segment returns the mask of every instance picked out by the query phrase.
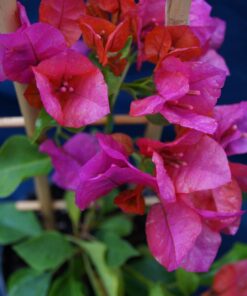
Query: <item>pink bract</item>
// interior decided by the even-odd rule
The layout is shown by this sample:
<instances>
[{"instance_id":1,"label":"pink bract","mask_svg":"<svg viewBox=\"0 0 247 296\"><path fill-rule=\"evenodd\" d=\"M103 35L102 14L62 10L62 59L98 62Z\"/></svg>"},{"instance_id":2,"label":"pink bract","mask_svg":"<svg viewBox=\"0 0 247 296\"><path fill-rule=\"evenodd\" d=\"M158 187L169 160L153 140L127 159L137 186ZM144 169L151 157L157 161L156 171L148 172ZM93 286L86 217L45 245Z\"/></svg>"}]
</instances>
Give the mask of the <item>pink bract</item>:
<instances>
[{"instance_id":1,"label":"pink bract","mask_svg":"<svg viewBox=\"0 0 247 296\"><path fill-rule=\"evenodd\" d=\"M99 148L98 142L96 138L92 135L81 133L83 134L78 134L73 137L61 147L57 147L55 143L51 140L47 140L40 145L40 151L49 155L51 158L53 166L55 169L55 174L53 175L53 179L56 184L62 188L68 190L74 190L77 188L79 180L79 174L81 167L93 157L98 152Z\"/></svg>"},{"instance_id":2,"label":"pink bract","mask_svg":"<svg viewBox=\"0 0 247 296\"><path fill-rule=\"evenodd\" d=\"M85 6L84 1L80 0L42 0L40 6L39 14L40 18L40 21L47 23L51 25L60 30L63 34L69 46L74 44L81 36L81 31L79 27L79 20L81 16L85 14Z\"/></svg>"},{"instance_id":3,"label":"pink bract","mask_svg":"<svg viewBox=\"0 0 247 296\"><path fill-rule=\"evenodd\" d=\"M146 232L148 245L151 252L158 262L165 267L168 271L172 271L180 267L182 263L185 259L189 251L192 249L197 238L201 234L202 229L200 217L191 209L181 202L177 202L169 204L164 208L159 204L154 205L150 210L147 218L146 227Z\"/></svg>"},{"instance_id":4,"label":"pink bract","mask_svg":"<svg viewBox=\"0 0 247 296\"><path fill-rule=\"evenodd\" d=\"M214 137L222 146L225 150L228 155L232 155L241 154L247 153L247 102L241 102L241 103L229 105L224 105L215 107L214 112L214 116L218 124L218 127L214 135Z\"/></svg>"},{"instance_id":5,"label":"pink bract","mask_svg":"<svg viewBox=\"0 0 247 296\"><path fill-rule=\"evenodd\" d=\"M209 49L200 59L201 62L212 64L213 66L218 68L224 71L227 75L228 76L230 75L230 71L227 65L225 60L224 59L217 51L213 49Z\"/></svg>"},{"instance_id":6,"label":"pink bract","mask_svg":"<svg viewBox=\"0 0 247 296\"><path fill-rule=\"evenodd\" d=\"M47 24L38 23L28 26L14 33L8 34L0 34L0 56L3 69L4 77L1 75L0 79L8 79L22 83L30 83L33 79L32 66L38 65L41 61L49 58L65 50L66 48L66 44L63 35L55 28Z\"/></svg>"},{"instance_id":7,"label":"pink bract","mask_svg":"<svg viewBox=\"0 0 247 296\"><path fill-rule=\"evenodd\" d=\"M233 178L236 179L240 187L243 192L247 192L247 165L242 164L238 163L230 163L230 167Z\"/></svg>"},{"instance_id":8,"label":"pink bract","mask_svg":"<svg viewBox=\"0 0 247 296\"><path fill-rule=\"evenodd\" d=\"M226 154L219 144L208 136L193 132L184 135L173 142L169 143L163 143L144 138L137 141L137 144L143 154L150 157L150 156L154 155L153 160L156 166L156 175L158 186L163 193L165 189L167 193L167 200L174 200L173 193L175 188L175 193L188 193L196 191L216 188L227 183L231 180L231 175Z\"/></svg>"},{"instance_id":9,"label":"pink bract","mask_svg":"<svg viewBox=\"0 0 247 296\"><path fill-rule=\"evenodd\" d=\"M202 0L192 0L191 4L190 15L190 26L193 31L199 39L202 45L207 48L219 48L224 40L226 25L224 21L218 18L212 17L210 16L212 8L206 1ZM147 29L156 25L165 25L165 1L159 0L157 1L141 0L139 4L139 16L141 23L142 30L147 30Z\"/></svg>"},{"instance_id":10,"label":"pink bract","mask_svg":"<svg viewBox=\"0 0 247 296\"><path fill-rule=\"evenodd\" d=\"M208 225L215 231L221 231L228 234L235 235L239 227L240 221L240 216L244 213L241 209L242 203L242 193L240 188L238 184L234 179L232 181L224 185L219 187L212 190L208 190L195 192L185 195L180 195L180 197L186 203L195 209L200 216L207 221Z\"/></svg>"},{"instance_id":11,"label":"pink bract","mask_svg":"<svg viewBox=\"0 0 247 296\"><path fill-rule=\"evenodd\" d=\"M241 260L243 261L236 262L223 266L217 273L214 278L213 284L212 291L215 295L228 296L246 296L247 284L247 260ZM210 290L210 292L203 294L203 296L208 296L212 295Z\"/></svg>"},{"instance_id":12,"label":"pink bract","mask_svg":"<svg viewBox=\"0 0 247 296\"><path fill-rule=\"evenodd\" d=\"M156 183L154 177L137 169L129 162L128 157L122 146L109 135L97 134L97 138L101 149L81 170L79 178L80 180L79 185L76 191L76 202L79 208L83 210L89 206L93 202L110 192L113 189L123 184L136 184L145 186L156 189Z\"/></svg>"},{"instance_id":13,"label":"pink bract","mask_svg":"<svg viewBox=\"0 0 247 296\"><path fill-rule=\"evenodd\" d=\"M25 28L29 26L30 26L30 22L28 17L26 11L25 7L19 2L17 0L17 6L18 10L17 15L21 25L21 29Z\"/></svg>"},{"instance_id":14,"label":"pink bract","mask_svg":"<svg viewBox=\"0 0 247 296\"><path fill-rule=\"evenodd\" d=\"M212 17L210 16L212 8L206 1L202 0L193 0L191 4L190 15L190 25L193 29L194 32L200 40L202 45L206 47L216 48L216 49L220 47L224 40L226 25L224 21L218 18Z\"/></svg>"},{"instance_id":15,"label":"pink bract","mask_svg":"<svg viewBox=\"0 0 247 296\"><path fill-rule=\"evenodd\" d=\"M95 122L105 116L110 112L108 98L108 94L107 87L102 74L98 68L90 62L88 58L72 50L68 50L64 52L40 63L37 67L33 67L36 81L44 107L49 114L60 124L64 126L78 128Z\"/></svg>"},{"instance_id":16,"label":"pink bract","mask_svg":"<svg viewBox=\"0 0 247 296\"><path fill-rule=\"evenodd\" d=\"M157 90L157 94L143 99L132 102L131 106L130 115L135 116L154 114L160 113L171 123L179 125L207 133L211 134L215 132L217 125L215 119L210 116L219 97L226 78L226 72L207 63L197 62L181 62L178 58L171 57L164 60L156 72L154 78Z\"/></svg>"}]
</instances>

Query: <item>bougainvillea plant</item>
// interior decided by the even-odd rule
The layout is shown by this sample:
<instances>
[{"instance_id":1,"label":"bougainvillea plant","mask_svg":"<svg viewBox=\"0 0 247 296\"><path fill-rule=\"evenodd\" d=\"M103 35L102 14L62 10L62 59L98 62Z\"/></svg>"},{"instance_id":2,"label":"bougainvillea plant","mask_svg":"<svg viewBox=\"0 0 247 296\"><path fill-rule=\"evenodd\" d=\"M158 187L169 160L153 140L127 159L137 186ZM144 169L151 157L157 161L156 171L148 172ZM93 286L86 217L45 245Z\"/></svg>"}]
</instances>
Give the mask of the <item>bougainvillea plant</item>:
<instances>
[{"instance_id":1,"label":"bougainvillea plant","mask_svg":"<svg viewBox=\"0 0 247 296\"><path fill-rule=\"evenodd\" d=\"M23 180L34 175L47 174L50 170L50 159L54 170L52 181L64 191L72 224L73 235L42 231L34 216L16 212L8 205L2 207L1 214L7 220L9 214L17 217L9 224L2 218L3 232L0 236L0 244L15 243L14 250L31 268L21 269L14 273L9 282L10 295L17 295L15 291L26 291L28 284L41 291L39 295L57 295L134 295L138 289L145 295L191 295L199 286L209 282L195 273L209 271L221 244L221 234L235 235L238 230L242 214L242 193L247 191L247 166L229 160L229 156L247 153L247 102L230 105L217 105L225 80L230 73L224 60L217 52L224 39L225 21L210 16L211 8L204 0L192 0L188 26L165 26L165 1L103 0L41 0L39 11L39 21L31 25L24 7L19 3L16 16L21 24L15 33L0 34L0 81L8 80L26 84L25 98L32 107L39 110L35 133L30 141L20 136L9 139L0 150L0 159L5 169L0 174L0 196L9 196ZM143 116L159 125L173 128L174 138L168 141L165 137L159 140L144 137L134 138L114 130L114 108L121 92L133 98L129 108L129 115L134 117ZM236 283L238 276L246 271L246 261L224 267L215 277L213 287L206 295L241 295L241 283ZM138 221L138 215L146 215L145 229L139 225L130 239L135 247L121 237L130 235L132 226L130 220ZM106 128L100 131L89 127L107 116ZM224 293L223 283L229 279L234 282L232 294ZM141 78L129 81L128 74L130 67L135 68ZM143 246L137 248L140 232L145 233L148 249ZM150 74L143 78L142 66L149 63ZM156 202L149 206L145 203L150 195L157 196ZM127 258L145 256L140 260L126 265ZM11 167L14 172L9 184L8 173ZM160 274L149 275L151 266ZM212 266L213 274L222 265ZM25 237L30 237L27 241L19 241Z\"/></svg>"}]
</instances>

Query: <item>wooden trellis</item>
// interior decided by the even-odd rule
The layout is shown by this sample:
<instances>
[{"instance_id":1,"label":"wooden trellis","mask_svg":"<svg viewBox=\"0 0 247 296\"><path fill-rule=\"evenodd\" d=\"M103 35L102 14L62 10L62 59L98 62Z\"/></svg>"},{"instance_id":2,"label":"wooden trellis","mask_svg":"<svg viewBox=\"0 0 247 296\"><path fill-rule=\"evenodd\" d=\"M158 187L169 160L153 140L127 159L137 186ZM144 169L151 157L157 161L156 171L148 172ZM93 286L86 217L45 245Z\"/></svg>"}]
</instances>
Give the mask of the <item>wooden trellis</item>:
<instances>
[{"instance_id":1,"label":"wooden trellis","mask_svg":"<svg viewBox=\"0 0 247 296\"><path fill-rule=\"evenodd\" d=\"M37 201L26 201L16 202L16 207L20 210L34 210L41 211L44 219L44 223L47 228L54 228L54 210L60 210L65 209L65 204L63 200L52 202L47 176L35 177L35 185ZM21 112L24 117L8 117L0 118L0 128L25 127L28 136L32 136L35 126L35 121L38 115L37 111L28 105L23 95L26 86L18 83L14 83L15 88ZM191 0L166 0L166 25L183 25L188 24L189 11L191 2ZM0 0L0 33L7 33L16 31L19 25L17 22L16 13L17 8L16 0ZM155 139L160 139L163 128L147 122L145 117L134 118L127 115L115 115L114 118L117 125L124 125L147 124L145 136ZM151 205L157 201L157 197L149 197L145 200L147 205ZM106 119L105 118L94 124L97 125L102 125L106 123Z\"/></svg>"}]
</instances>

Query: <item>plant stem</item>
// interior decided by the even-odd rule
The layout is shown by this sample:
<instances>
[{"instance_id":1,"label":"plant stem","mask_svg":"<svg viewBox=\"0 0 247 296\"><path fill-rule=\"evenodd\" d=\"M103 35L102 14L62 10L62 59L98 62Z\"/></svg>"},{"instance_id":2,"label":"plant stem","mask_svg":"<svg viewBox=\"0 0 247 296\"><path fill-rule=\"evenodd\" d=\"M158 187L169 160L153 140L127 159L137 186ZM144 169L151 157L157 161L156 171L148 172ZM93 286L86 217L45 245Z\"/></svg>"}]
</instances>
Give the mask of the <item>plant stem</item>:
<instances>
[{"instance_id":1,"label":"plant stem","mask_svg":"<svg viewBox=\"0 0 247 296\"><path fill-rule=\"evenodd\" d=\"M152 287L153 283L141 274L135 271L135 270L128 266L124 266L123 269L133 277L135 278L145 286L148 288Z\"/></svg>"},{"instance_id":2,"label":"plant stem","mask_svg":"<svg viewBox=\"0 0 247 296\"><path fill-rule=\"evenodd\" d=\"M104 133L112 133L112 132L114 128L114 118L112 113L118 96L121 89L121 87L128 73L129 69L133 62L135 57L135 54L133 54L130 58L117 84L116 85L115 92L111 95L110 102L110 108L111 112L107 117L107 123L104 131L106 132Z\"/></svg>"},{"instance_id":3,"label":"plant stem","mask_svg":"<svg viewBox=\"0 0 247 296\"><path fill-rule=\"evenodd\" d=\"M105 292L103 287L99 280L98 280L92 267L90 263L90 261L86 254L83 254L82 256L85 268L87 274L94 291L96 295L97 296L107 296L106 292Z\"/></svg>"}]
</instances>

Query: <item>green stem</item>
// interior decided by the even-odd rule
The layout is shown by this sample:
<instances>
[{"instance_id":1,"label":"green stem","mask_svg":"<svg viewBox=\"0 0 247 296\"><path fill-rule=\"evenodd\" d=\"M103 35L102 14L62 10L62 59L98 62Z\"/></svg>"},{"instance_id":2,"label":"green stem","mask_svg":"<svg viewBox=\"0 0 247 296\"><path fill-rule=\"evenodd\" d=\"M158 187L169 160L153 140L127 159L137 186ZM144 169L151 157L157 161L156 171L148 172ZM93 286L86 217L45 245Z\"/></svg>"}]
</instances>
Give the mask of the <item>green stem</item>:
<instances>
[{"instance_id":1,"label":"green stem","mask_svg":"<svg viewBox=\"0 0 247 296\"><path fill-rule=\"evenodd\" d=\"M104 131L106 132L104 133L112 133L114 128L114 120L113 115L112 113L118 96L121 89L121 87L125 79L130 67L132 64L134 60L135 55L132 55L129 60L117 84L116 85L115 91L112 95L110 99L110 108L111 112L107 117L107 124Z\"/></svg>"},{"instance_id":2,"label":"green stem","mask_svg":"<svg viewBox=\"0 0 247 296\"><path fill-rule=\"evenodd\" d=\"M128 266L124 266L123 269L138 281L142 283L142 284L148 288L152 287L153 283L141 274L135 271L135 270Z\"/></svg>"},{"instance_id":3,"label":"green stem","mask_svg":"<svg viewBox=\"0 0 247 296\"><path fill-rule=\"evenodd\" d=\"M97 296L107 296L106 292L105 292L103 287L99 280L95 274L95 273L92 267L89 259L86 254L83 254L82 256L85 268L87 274L93 289L96 295Z\"/></svg>"}]
</instances>

